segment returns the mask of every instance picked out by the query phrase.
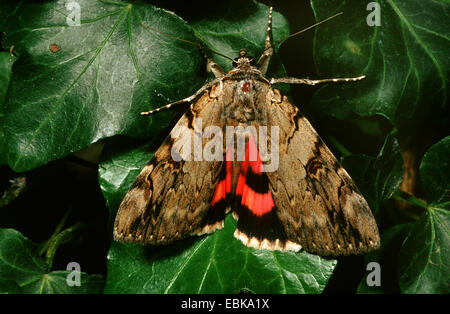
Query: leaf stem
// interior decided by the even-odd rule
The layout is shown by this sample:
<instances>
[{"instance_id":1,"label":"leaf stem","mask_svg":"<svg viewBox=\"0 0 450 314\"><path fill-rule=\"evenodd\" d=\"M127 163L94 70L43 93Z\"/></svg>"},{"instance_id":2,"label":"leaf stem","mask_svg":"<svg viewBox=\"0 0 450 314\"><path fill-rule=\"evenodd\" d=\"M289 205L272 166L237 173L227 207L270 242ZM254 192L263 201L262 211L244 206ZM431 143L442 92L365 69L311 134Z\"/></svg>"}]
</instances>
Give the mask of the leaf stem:
<instances>
[{"instance_id":1,"label":"leaf stem","mask_svg":"<svg viewBox=\"0 0 450 314\"><path fill-rule=\"evenodd\" d=\"M335 138L332 136L328 136L328 141L341 153L343 157L346 157L352 155L352 153L340 142Z\"/></svg>"},{"instance_id":2,"label":"leaf stem","mask_svg":"<svg viewBox=\"0 0 450 314\"><path fill-rule=\"evenodd\" d=\"M39 252L39 256L40 254L41 256L46 252L48 248L50 243L54 237L56 237L63 227L65 223L71 212L71 210L68 210L61 219L58 225L50 237L42 246Z\"/></svg>"},{"instance_id":3,"label":"leaf stem","mask_svg":"<svg viewBox=\"0 0 450 314\"><path fill-rule=\"evenodd\" d=\"M397 190L393 196L392 195L392 199L400 202L404 202L413 206L414 206L427 210L431 209L430 208L426 201L422 200L400 190ZM419 220L420 216L409 211L402 211L404 214L411 218L415 220Z\"/></svg>"},{"instance_id":4,"label":"leaf stem","mask_svg":"<svg viewBox=\"0 0 450 314\"><path fill-rule=\"evenodd\" d=\"M73 235L79 230L85 226L85 224L79 222L64 230L53 237L49 239L48 249L47 249L45 258L47 265L48 269L50 270L52 266L54 256L59 246L68 242L72 240L73 239Z\"/></svg>"},{"instance_id":5,"label":"leaf stem","mask_svg":"<svg viewBox=\"0 0 450 314\"><path fill-rule=\"evenodd\" d=\"M423 208L427 210L429 209L427 202L421 199L415 197L402 191L398 190L392 197L393 199L404 202Z\"/></svg>"}]
</instances>

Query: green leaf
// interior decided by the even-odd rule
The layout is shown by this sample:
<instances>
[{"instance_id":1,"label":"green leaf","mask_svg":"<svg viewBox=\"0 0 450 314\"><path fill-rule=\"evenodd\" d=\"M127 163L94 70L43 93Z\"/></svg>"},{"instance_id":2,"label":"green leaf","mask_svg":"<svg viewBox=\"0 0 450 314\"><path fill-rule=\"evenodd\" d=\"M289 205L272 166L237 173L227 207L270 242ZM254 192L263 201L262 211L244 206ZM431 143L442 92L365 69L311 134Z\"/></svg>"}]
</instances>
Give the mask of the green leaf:
<instances>
[{"instance_id":1,"label":"green leaf","mask_svg":"<svg viewBox=\"0 0 450 314\"><path fill-rule=\"evenodd\" d=\"M257 58L263 53L267 19L269 7L254 1L240 1L234 0L221 3L227 7L223 7L219 13L213 13L199 20L191 23L197 37L209 47L229 57L234 58L238 56L241 48L245 48L250 56ZM273 11L272 25L273 43L276 43L289 35L289 26L285 18L279 12ZM214 60L227 71L231 70L232 64L229 60L218 55ZM278 64L279 68L277 74L285 74L284 69ZM276 55L272 58L277 59ZM277 75L269 72L268 74ZM270 63L274 63L273 59Z\"/></svg>"},{"instance_id":2,"label":"green leaf","mask_svg":"<svg viewBox=\"0 0 450 314\"><path fill-rule=\"evenodd\" d=\"M284 253L253 249L245 246L233 236L236 224L229 214L225 223L225 228L209 236L205 236L199 239L189 239L172 245L159 248L144 247L137 245L130 245L114 242L111 246L108 256L108 264L107 279L105 289L105 293L237 293L244 289L256 293L320 293L324 288L336 265L336 260L325 260L318 256L305 253Z\"/></svg>"},{"instance_id":3,"label":"green leaf","mask_svg":"<svg viewBox=\"0 0 450 314\"><path fill-rule=\"evenodd\" d=\"M1 1L0 4L0 31L4 31L4 25L6 24L8 20L15 12L20 6L22 3L22 1Z\"/></svg>"},{"instance_id":4,"label":"green leaf","mask_svg":"<svg viewBox=\"0 0 450 314\"><path fill-rule=\"evenodd\" d=\"M113 148L107 145L104 150L102 156L102 161L99 165L99 183L108 207L111 211L110 218L114 218L117 210L126 192L132 184L146 163L149 162L153 154L150 145L130 145L130 143L116 143ZM119 147L126 148L120 151Z\"/></svg>"},{"instance_id":5,"label":"green leaf","mask_svg":"<svg viewBox=\"0 0 450 314\"><path fill-rule=\"evenodd\" d=\"M400 251L399 276L399 282L400 288L403 293L450 293L450 205L448 202L445 208L431 207L424 213L420 220L415 223L404 243Z\"/></svg>"},{"instance_id":6,"label":"green leaf","mask_svg":"<svg viewBox=\"0 0 450 314\"><path fill-rule=\"evenodd\" d=\"M386 117L391 123L399 128L402 123L411 119L429 106L443 107L446 103L449 91L450 48L448 35L450 31L448 23L443 22L449 19L449 2L444 0L430 1L417 0L401 1L389 0L377 1L380 7L381 26L369 26L366 20L371 11L366 10L368 2L353 0L342 2L326 0L313 0L312 5L317 20L321 20L338 12L345 12L332 20L319 26L315 36L315 62L321 77L351 76L367 75L363 81L353 84L331 84L322 88L315 94L314 102L321 112L343 120L355 114L361 117L380 115Z\"/></svg>"},{"instance_id":7,"label":"green leaf","mask_svg":"<svg viewBox=\"0 0 450 314\"><path fill-rule=\"evenodd\" d=\"M387 136L378 156L374 157L365 155L352 155L344 158L342 163L345 168L350 174L358 187L368 202L374 212L377 213L382 203L390 198L400 185L403 178L403 160L401 154L399 145L394 131Z\"/></svg>"},{"instance_id":8,"label":"green leaf","mask_svg":"<svg viewBox=\"0 0 450 314\"><path fill-rule=\"evenodd\" d=\"M420 167L420 173L427 195L428 204L424 213L414 225L400 250L399 281L400 288L403 293L450 293L450 203L449 199L450 183L449 158L450 146L450 137L446 137L430 148L423 158Z\"/></svg>"},{"instance_id":9,"label":"green leaf","mask_svg":"<svg viewBox=\"0 0 450 314\"><path fill-rule=\"evenodd\" d=\"M19 285L13 280L0 278L0 293L3 294L19 294L23 293L23 291Z\"/></svg>"},{"instance_id":10,"label":"green leaf","mask_svg":"<svg viewBox=\"0 0 450 314\"><path fill-rule=\"evenodd\" d=\"M16 230L10 229L0 229L0 291L3 293L16 293L20 292L27 293L97 293L101 292L103 281L99 275L91 275L81 272L80 277L81 286L69 286L66 281L68 276L73 271L48 271L47 266L43 259L38 255L38 245L26 238Z\"/></svg>"},{"instance_id":11,"label":"green leaf","mask_svg":"<svg viewBox=\"0 0 450 314\"><path fill-rule=\"evenodd\" d=\"M119 134L135 137L143 137L160 130L168 125L173 112L162 113L156 118L142 118L139 113L185 97L200 87L203 81L200 73L203 68L203 59L196 46L161 34L143 27L149 26L191 41L196 41L193 32L183 20L174 14L147 4L130 4L126 2L98 1L85 0L76 2L81 6L81 26L73 26L65 20L69 13L64 1L57 1L41 3L24 2L7 23L2 43L3 47L14 46L20 57L15 66L6 106L0 111L4 116L0 124L0 131L6 140L3 151L8 164L16 171L25 171L84 148L103 138Z\"/></svg>"},{"instance_id":12,"label":"green leaf","mask_svg":"<svg viewBox=\"0 0 450 314\"><path fill-rule=\"evenodd\" d=\"M265 5L254 1L246 1L232 0L228 1L217 2L219 7L209 14L198 21L193 21L192 26L196 35L206 46L231 58L236 58L239 54L240 49L245 48L249 55L257 59L264 51L264 45L268 13L269 8ZM272 30L273 42L276 46L273 48L277 51L280 46L275 44L289 35L289 26L286 20L280 13L273 11L272 24ZM276 52L272 57L266 76L269 77L286 77L286 72ZM217 54L213 59L226 71L231 70L232 64L229 60ZM276 88L285 94L288 94L290 89L288 84L277 84Z\"/></svg>"},{"instance_id":13,"label":"green leaf","mask_svg":"<svg viewBox=\"0 0 450 314\"><path fill-rule=\"evenodd\" d=\"M150 28L193 42L198 42L193 32L210 48L236 58L239 48L246 47L252 53L261 54L264 38L268 7L249 0L245 3L235 1L228 5L239 10L240 14L225 14L218 23L215 16L194 24L194 31L180 18L174 14L147 4L120 2L90 1L77 1L82 9L80 15L81 26L75 26L66 20L71 15L63 1L48 2L44 4L23 3L5 26L5 35L2 43L3 47L14 46L20 56L11 84L9 97L5 107L0 113L4 115L0 130L6 140L2 145L3 157L14 171L26 171L79 150L103 138L119 134L135 137L144 137L157 132L168 125L173 112L165 112L157 117L143 118L138 113L187 97L203 84L203 57L196 46L154 31ZM279 38L288 34L287 22L277 12L274 16L274 37Z\"/></svg>"},{"instance_id":14,"label":"green leaf","mask_svg":"<svg viewBox=\"0 0 450 314\"><path fill-rule=\"evenodd\" d=\"M450 152L450 136L447 136L429 149L423 158L420 167L420 174L427 196L427 200L431 203L445 203L450 201L450 158L449 160Z\"/></svg>"},{"instance_id":15,"label":"green leaf","mask_svg":"<svg viewBox=\"0 0 450 314\"><path fill-rule=\"evenodd\" d=\"M16 60L16 57L12 56L7 52L0 52L0 122L2 118L2 113L4 106L4 102L6 97L11 76L12 68L13 65ZM5 163L3 159L2 148L6 139L0 130L0 164Z\"/></svg>"},{"instance_id":16,"label":"green leaf","mask_svg":"<svg viewBox=\"0 0 450 314\"><path fill-rule=\"evenodd\" d=\"M2 108L4 103L8 88L11 76L12 68L12 66L16 60L16 57L12 56L7 52L0 52L0 108Z\"/></svg>"}]
</instances>

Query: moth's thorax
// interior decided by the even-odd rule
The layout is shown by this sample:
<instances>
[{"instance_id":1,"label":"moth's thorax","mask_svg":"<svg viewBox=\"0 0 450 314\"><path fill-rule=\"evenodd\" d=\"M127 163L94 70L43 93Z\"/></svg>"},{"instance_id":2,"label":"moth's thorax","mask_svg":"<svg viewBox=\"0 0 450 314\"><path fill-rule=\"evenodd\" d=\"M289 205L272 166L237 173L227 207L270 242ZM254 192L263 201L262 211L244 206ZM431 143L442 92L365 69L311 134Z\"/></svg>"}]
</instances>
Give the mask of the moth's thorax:
<instances>
[{"instance_id":1,"label":"moth's thorax","mask_svg":"<svg viewBox=\"0 0 450 314\"><path fill-rule=\"evenodd\" d=\"M261 71L256 67L252 66L251 67L250 63L247 64L245 63L241 65L236 67L235 67L229 71L225 77L227 78L225 79L237 80L235 81L240 80L244 78L251 79L261 80L264 81L269 82L268 80L264 78Z\"/></svg>"},{"instance_id":2,"label":"moth's thorax","mask_svg":"<svg viewBox=\"0 0 450 314\"><path fill-rule=\"evenodd\" d=\"M261 112L264 105L267 94L271 89L270 84L267 83L260 73L239 70L235 72L232 79L223 81L223 84L225 99L224 103L225 107L225 117L231 125L236 124L247 125L255 121L258 122L265 120Z\"/></svg>"}]
</instances>

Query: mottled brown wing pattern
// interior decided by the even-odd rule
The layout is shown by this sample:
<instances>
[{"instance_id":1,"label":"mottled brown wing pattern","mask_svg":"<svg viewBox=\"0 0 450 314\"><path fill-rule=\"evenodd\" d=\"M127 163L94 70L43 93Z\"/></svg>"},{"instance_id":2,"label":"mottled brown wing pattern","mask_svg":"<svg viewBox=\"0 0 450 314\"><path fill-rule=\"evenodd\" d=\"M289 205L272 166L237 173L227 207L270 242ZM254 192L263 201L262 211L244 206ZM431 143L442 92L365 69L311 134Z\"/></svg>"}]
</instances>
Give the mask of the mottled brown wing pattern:
<instances>
[{"instance_id":1,"label":"mottled brown wing pattern","mask_svg":"<svg viewBox=\"0 0 450 314\"><path fill-rule=\"evenodd\" d=\"M116 218L114 228L114 238L119 241L146 244L166 244L193 234L199 234L211 232L223 226L223 217L208 217L210 213L211 200L223 162L219 161L189 161L185 160L175 161L170 154L174 139L169 135L150 161L143 169L121 203ZM214 95L214 86L194 102L186 113L181 117L176 126L186 126L192 138L194 130L194 118L202 118L203 127L210 125L221 125L223 106L220 98ZM212 226L210 222L216 222Z\"/></svg>"},{"instance_id":2,"label":"mottled brown wing pattern","mask_svg":"<svg viewBox=\"0 0 450 314\"><path fill-rule=\"evenodd\" d=\"M378 229L374 218L366 201L357 188L348 174L342 167L307 120L289 101L286 97L281 95L277 90L273 90L272 103L264 108L268 111L269 125L278 125L280 129L279 158L279 167L277 172L267 173L278 216L288 239L298 243L309 252L325 256L329 255L356 254L372 250L378 247L380 243Z\"/></svg>"}]
</instances>

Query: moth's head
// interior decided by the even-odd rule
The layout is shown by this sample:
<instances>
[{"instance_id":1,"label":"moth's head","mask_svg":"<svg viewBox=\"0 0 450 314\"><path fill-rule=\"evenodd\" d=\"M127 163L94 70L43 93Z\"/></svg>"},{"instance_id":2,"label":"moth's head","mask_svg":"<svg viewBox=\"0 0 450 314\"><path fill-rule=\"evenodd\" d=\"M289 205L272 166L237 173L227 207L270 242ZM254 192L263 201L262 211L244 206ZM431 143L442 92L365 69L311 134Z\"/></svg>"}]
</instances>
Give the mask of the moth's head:
<instances>
[{"instance_id":1,"label":"moth's head","mask_svg":"<svg viewBox=\"0 0 450 314\"><path fill-rule=\"evenodd\" d=\"M243 47L240 51L239 56L238 58L233 59L233 67L237 67L240 68L245 67L249 67L252 65L253 61L253 57L250 57L247 53L247 52Z\"/></svg>"}]
</instances>

